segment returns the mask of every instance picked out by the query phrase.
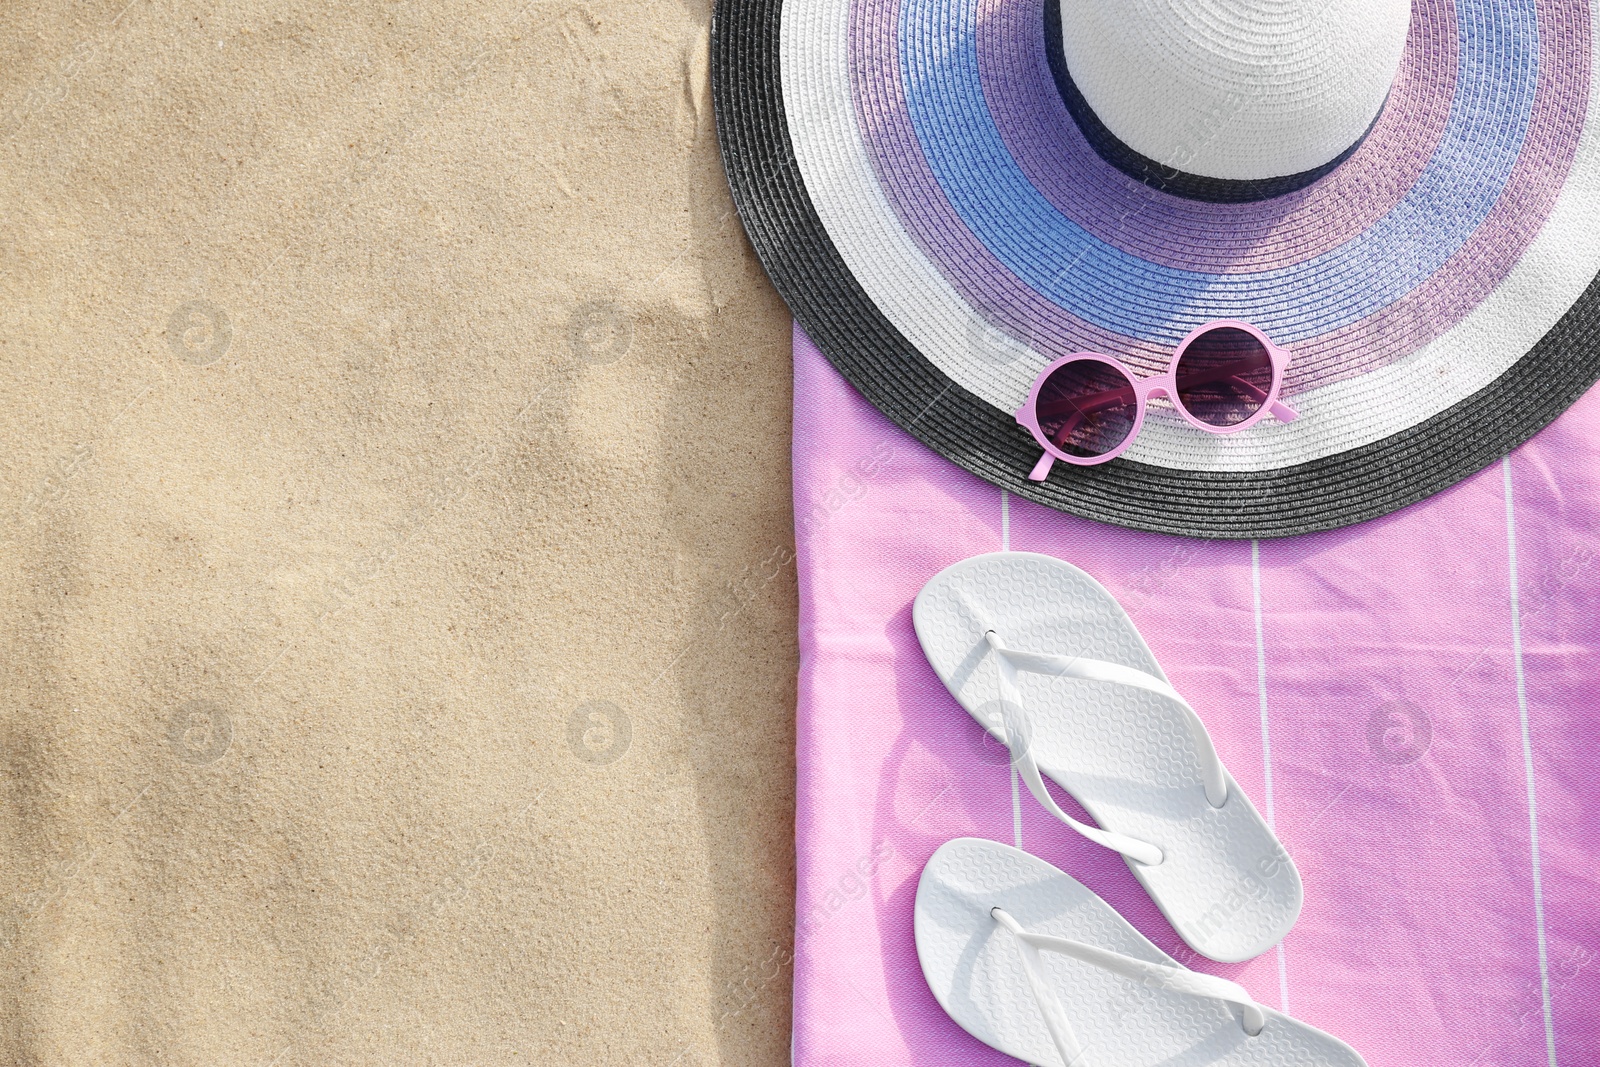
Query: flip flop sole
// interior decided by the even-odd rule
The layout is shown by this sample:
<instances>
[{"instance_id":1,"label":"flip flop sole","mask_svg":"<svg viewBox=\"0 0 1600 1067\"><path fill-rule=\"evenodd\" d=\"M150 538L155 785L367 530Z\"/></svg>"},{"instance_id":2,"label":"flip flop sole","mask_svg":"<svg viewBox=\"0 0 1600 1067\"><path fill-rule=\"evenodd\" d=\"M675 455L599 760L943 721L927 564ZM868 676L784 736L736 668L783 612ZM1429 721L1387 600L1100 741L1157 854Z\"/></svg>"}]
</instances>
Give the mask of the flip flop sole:
<instances>
[{"instance_id":1,"label":"flip flop sole","mask_svg":"<svg viewBox=\"0 0 1600 1067\"><path fill-rule=\"evenodd\" d=\"M916 946L927 984L944 1010L970 1035L1004 1053L1040 1067L1063 1067L1028 985L1014 939L991 917L991 908L1004 908L1028 931L1083 942L1160 965L1179 967L1081 883L1034 856L994 841L962 837L942 845L927 862L918 884L914 912ZM1084 1051L1076 1067L1365 1067L1361 1056L1340 1040L1267 1007L1265 1028L1253 1038L1244 1032L1238 1012L1220 1001L1198 999L1141 984L1063 955L1043 953L1040 958L1048 987L1055 994Z\"/></svg>"},{"instance_id":2,"label":"flip flop sole","mask_svg":"<svg viewBox=\"0 0 1600 1067\"><path fill-rule=\"evenodd\" d=\"M1102 828L1158 845L1165 857L1157 866L1129 861L1129 867L1185 942L1210 959L1234 963L1265 952L1285 936L1299 915L1304 893L1298 871L1266 822L1230 774L1226 804L1214 809L1205 796L1199 751L1184 708L1166 695L1109 682L1022 672L1015 691L1033 729L1024 740L1043 773L1072 795ZM1167 680L1134 624L1107 590L1081 569L1048 555L1010 552L981 555L956 563L931 579L917 596L912 613L916 631L930 664L962 706L1003 742L996 716L1001 683L998 665L983 635L993 627L1010 648L1112 662Z\"/></svg>"}]
</instances>

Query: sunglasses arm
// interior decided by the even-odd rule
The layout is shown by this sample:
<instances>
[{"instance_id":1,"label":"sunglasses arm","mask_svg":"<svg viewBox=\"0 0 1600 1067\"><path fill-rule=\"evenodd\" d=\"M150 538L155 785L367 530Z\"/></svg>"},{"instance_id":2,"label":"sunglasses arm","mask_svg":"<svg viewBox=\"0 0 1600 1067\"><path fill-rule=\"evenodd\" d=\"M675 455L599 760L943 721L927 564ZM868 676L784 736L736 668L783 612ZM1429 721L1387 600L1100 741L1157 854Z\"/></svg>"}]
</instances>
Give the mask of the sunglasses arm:
<instances>
[{"instance_id":1,"label":"sunglasses arm","mask_svg":"<svg viewBox=\"0 0 1600 1067\"><path fill-rule=\"evenodd\" d=\"M1298 413L1286 404L1280 401L1275 401L1267 408L1277 420L1284 423L1289 423L1298 418ZM1251 383L1241 378L1235 377L1234 380L1242 387L1263 401L1267 395Z\"/></svg>"}]
</instances>

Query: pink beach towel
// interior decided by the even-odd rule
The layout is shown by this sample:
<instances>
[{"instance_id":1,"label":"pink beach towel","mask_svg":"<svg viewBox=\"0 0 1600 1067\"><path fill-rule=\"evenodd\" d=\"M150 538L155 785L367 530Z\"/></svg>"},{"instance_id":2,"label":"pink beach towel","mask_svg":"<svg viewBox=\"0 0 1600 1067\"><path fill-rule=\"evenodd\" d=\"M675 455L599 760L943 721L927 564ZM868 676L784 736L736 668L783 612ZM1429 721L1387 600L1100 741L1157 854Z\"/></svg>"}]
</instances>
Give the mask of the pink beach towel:
<instances>
[{"instance_id":1,"label":"pink beach towel","mask_svg":"<svg viewBox=\"0 0 1600 1067\"><path fill-rule=\"evenodd\" d=\"M936 456L869 406L797 331L794 467L802 658L799 691L794 1061L798 1065L1015 1064L959 1030L934 1001L918 965L912 933L912 900L923 863L944 840L971 835L1019 845L1081 880L1182 963L1241 982L1254 997L1350 1042L1373 1067L1594 1067L1600 1059L1600 785L1595 784L1600 686L1600 391L1590 394L1513 457L1414 507L1352 528L1282 541L1213 543L1117 529L1021 502ZM1058 825L1012 779L1006 756L952 699L923 658L909 615L919 587L950 562L1004 548L1053 554L1089 571L1122 601L1170 677L1204 718L1229 769L1274 825L1305 879L1305 911L1281 947L1240 966L1215 964L1185 948L1117 857Z\"/></svg>"}]
</instances>

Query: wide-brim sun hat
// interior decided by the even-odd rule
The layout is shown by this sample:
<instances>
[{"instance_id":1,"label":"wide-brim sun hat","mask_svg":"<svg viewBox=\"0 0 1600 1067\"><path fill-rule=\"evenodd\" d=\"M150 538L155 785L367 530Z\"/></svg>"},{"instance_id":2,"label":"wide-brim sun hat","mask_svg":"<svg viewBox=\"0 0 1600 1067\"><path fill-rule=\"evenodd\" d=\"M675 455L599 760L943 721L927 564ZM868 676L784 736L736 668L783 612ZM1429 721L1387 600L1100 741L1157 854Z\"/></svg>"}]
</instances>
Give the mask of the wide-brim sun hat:
<instances>
[{"instance_id":1,"label":"wide-brim sun hat","mask_svg":"<svg viewBox=\"0 0 1600 1067\"><path fill-rule=\"evenodd\" d=\"M942 456L1005 489L1060 510L1136 528L1211 537L1274 537L1334 528L1382 515L1443 489L1494 462L1547 425L1600 378L1600 146L1589 83L1597 40L1591 4L1560 0L1150 0L1111 6L1080 0L717 0L713 32L713 82L724 161L740 215L764 266L807 336L871 403ZM1142 376L1165 372L1179 339L1213 319L1249 322L1290 354L1280 397L1299 414L1223 436L1195 431L1165 400L1152 401L1138 436L1120 457L1091 467L1058 462L1043 481L1029 480L1041 447L1016 418L1042 369L1073 352L1103 353Z\"/></svg>"}]
</instances>

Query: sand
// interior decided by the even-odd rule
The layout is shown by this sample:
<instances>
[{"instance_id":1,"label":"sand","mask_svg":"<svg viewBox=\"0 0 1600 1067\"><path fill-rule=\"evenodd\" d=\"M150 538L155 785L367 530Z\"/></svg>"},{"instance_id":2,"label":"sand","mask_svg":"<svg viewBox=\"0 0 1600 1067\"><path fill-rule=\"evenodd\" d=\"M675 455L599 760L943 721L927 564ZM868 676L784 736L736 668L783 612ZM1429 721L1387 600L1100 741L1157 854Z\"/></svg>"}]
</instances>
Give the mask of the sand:
<instances>
[{"instance_id":1,"label":"sand","mask_svg":"<svg viewBox=\"0 0 1600 1067\"><path fill-rule=\"evenodd\" d=\"M317 4L49 1L0 11L0 642L5 803L0 808L1 1061L18 1064L778 1064L787 1062L791 946L795 604L789 474L790 322L741 233L721 171L708 93L706 2Z\"/></svg>"}]
</instances>

